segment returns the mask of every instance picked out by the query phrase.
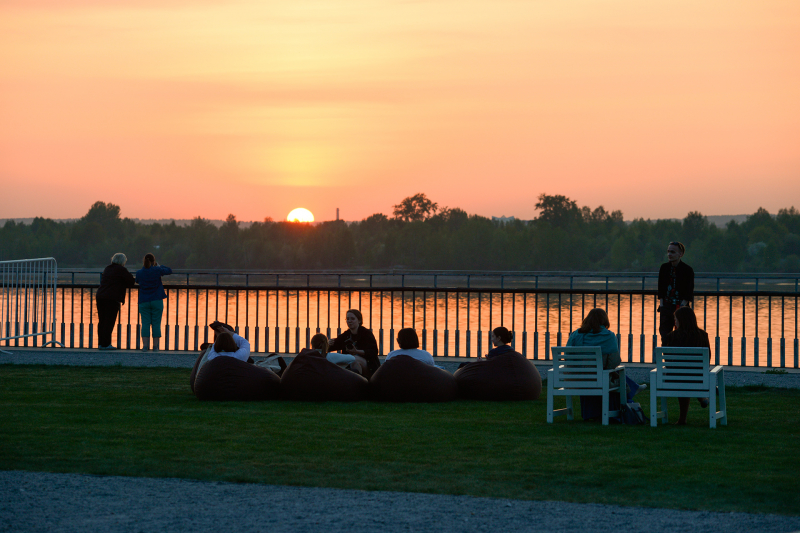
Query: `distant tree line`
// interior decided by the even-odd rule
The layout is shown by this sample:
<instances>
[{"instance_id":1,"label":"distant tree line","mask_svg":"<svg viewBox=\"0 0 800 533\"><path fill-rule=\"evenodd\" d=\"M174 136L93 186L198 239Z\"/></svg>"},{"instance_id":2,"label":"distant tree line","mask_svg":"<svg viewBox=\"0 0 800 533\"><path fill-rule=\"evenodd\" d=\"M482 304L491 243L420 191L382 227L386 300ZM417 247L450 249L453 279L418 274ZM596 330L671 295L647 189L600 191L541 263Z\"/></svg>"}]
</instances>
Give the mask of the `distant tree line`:
<instances>
[{"instance_id":1,"label":"distant tree line","mask_svg":"<svg viewBox=\"0 0 800 533\"><path fill-rule=\"evenodd\" d=\"M129 258L129 267L138 264L146 252L154 252L160 263L176 268L205 269L385 269L390 268L460 270L654 271L665 259L665 250L671 239L683 242L687 247L686 261L697 271L732 272L800 272L800 212L793 207L780 210L775 217L761 208L741 223L731 221L723 229L711 224L700 212L692 212L682 220L636 220L626 224L620 211L607 212L602 206L592 209L561 195L541 195L536 206L540 215L532 221L499 222L455 208L440 207L420 193L395 206L392 218L377 213L359 222L328 221L315 225L266 220L242 229L232 214L220 228L197 216L188 227L172 224L144 224L120 217L120 208L112 203L96 202L82 218L73 222L60 222L38 217L29 226L9 221L0 229L0 256L2 260L55 256L61 266L98 267L107 265L112 254L122 250Z\"/></svg>"}]
</instances>

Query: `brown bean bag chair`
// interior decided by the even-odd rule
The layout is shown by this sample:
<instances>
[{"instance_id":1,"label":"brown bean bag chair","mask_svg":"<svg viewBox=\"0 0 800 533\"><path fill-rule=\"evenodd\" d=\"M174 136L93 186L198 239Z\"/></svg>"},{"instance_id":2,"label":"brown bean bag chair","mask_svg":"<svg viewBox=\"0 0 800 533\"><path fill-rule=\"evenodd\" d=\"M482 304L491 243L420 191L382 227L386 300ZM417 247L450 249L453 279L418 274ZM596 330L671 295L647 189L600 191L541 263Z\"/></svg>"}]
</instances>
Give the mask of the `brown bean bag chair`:
<instances>
[{"instance_id":1,"label":"brown bean bag chair","mask_svg":"<svg viewBox=\"0 0 800 533\"><path fill-rule=\"evenodd\" d=\"M370 386L372 398L378 401L399 402L444 402L456 400L458 393L458 386L453 375L442 369L424 363L407 355L402 355L393 356L375 371L370 380Z\"/></svg>"},{"instance_id":2,"label":"brown bean bag chair","mask_svg":"<svg viewBox=\"0 0 800 533\"><path fill-rule=\"evenodd\" d=\"M196 377L199 367L200 363L202 359L205 355L207 351L211 349L211 344L205 348L201 350L199 355L196 361L193 366L192 370L190 374L190 387L193 393L194 391Z\"/></svg>"},{"instance_id":3,"label":"brown bean bag chair","mask_svg":"<svg viewBox=\"0 0 800 533\"><path fill-rule=\"evenodd\" d=\"M469 399L489 401L511 401L534 400L538 399L542 389L541 377L535 366L518 352L510 352L489 359L468 364L455 372L454 376L458 384L460 397Z\"/></svg>"},{"instance_id":4,"label":"brown bean bag chair","mask_svg":"<svg viewBox=\"0 0 800 533\"><path fill-rule=\"evenodd\" d=\"M280 399L280 379L273 371L227 356L219 356L206 362L196 373L192 390L200 401L261 401Z\"/></svg>"},{"instance_id":5,"label":"brown bean bag chair","mask_svg":"<svg viewBox=\"0 0 800 533\"><path fill-rule=\"evenodd\" d=\"M369 382L362 376L338 366L320 355L318 351L303 350L291 363L281 375L281 386L284 399L298 401L359 401L367 398Z\"/></svg>"}]
</instances>

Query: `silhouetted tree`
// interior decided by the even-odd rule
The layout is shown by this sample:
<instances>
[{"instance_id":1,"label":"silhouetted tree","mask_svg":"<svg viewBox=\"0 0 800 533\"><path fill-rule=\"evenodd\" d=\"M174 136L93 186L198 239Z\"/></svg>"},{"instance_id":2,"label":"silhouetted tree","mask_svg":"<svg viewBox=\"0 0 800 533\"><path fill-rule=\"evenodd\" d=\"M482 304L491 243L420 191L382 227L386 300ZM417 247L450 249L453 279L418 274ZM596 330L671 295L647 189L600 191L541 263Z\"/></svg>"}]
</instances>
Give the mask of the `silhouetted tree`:
<instances>
[{"instance_id":1,"label":"silhouetted tree","mask_svg":"<svg viewBox=\"0 0 800 533\"><path fill-rule=\"evenodd\" d=\"M419 193L406 198L399 204L395 205L393 214L395 218L406 222L413 221L422 221L427 219L434 215L438 208L438 204L428 199L424 193Z\"/></svg>"}]
</instances>

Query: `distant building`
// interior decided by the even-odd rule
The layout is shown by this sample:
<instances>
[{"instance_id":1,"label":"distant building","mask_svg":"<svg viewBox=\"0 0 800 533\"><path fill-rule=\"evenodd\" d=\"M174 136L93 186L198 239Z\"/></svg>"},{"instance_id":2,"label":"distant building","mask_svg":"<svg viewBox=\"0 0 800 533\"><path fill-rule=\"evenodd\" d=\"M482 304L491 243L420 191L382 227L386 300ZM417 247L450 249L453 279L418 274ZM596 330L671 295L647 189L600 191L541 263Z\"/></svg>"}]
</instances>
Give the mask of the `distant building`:
<instances>
[{"instance_id":1,"label":"distant building","mask_svg":"<svg viewBox=\"0 0 800 533\"><path fill-rule=\"evenodd\" d=\"M504 216L496 217L492 216L492 221L494 222L498 222L501 224L506 224L514 221L517 219L513 216L506 217Z\"/></svg>"}]
</instances>

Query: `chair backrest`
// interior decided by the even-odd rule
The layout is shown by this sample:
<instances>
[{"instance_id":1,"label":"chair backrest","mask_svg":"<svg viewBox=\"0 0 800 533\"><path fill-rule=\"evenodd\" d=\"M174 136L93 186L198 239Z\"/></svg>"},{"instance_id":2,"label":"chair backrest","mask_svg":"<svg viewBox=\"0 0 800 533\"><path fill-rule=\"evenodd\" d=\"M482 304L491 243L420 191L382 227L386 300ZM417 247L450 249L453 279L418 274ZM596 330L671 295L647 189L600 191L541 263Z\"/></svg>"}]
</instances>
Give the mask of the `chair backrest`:
<instances>
[{"instance_id":1,"label":"chair backrest","mask_svg":"<svg viewBox=\"0 0 800 533\"><path fill-rule=\"evenodd\" d=\"M587 346L583 347L551 347L553 363L553 388L581 389L593 389L602 388L602 379L603 363L601 349L597 346Z\"/></svg>"},{"instance_id":2,"label":"chair backrest","mask_svg":"<svg viewBox=\"0 0 800 533\"><path fill-rule=\"evenodd\" d=\"M655 361L657 372L657 386L659 390L672 390L705 391L709 390L709 349L697 347L661 347L655 349Z\"/></svg>"}]
</instances>

